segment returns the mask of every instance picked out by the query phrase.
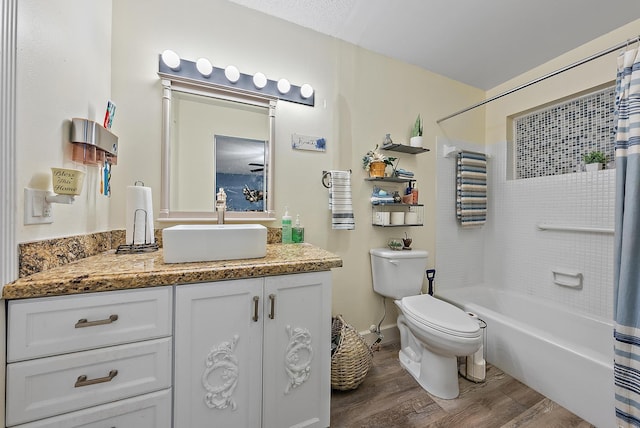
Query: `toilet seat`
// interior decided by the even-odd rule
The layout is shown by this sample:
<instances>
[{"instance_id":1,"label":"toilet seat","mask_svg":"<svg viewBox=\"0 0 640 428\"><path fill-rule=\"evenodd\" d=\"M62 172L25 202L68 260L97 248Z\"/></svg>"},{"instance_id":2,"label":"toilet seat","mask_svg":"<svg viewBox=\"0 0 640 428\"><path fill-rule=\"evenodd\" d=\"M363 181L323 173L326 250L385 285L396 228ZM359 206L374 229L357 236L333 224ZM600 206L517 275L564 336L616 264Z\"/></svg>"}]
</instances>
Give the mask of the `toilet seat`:
<instances>
[{"instance_id":1,"label":"toilet seat","mask_svg":"<svg viewBox=\"0 0 640 428\"><path fill-rule=\"evenodd\" d=\"M441 332L448 335L465 338L477 338L481 334L478 322L469 316L459 308L447 302L440 300L429 295L416 295L404 297L401 301L405 315L415 324Z\"/></svg>"}]
</instances>

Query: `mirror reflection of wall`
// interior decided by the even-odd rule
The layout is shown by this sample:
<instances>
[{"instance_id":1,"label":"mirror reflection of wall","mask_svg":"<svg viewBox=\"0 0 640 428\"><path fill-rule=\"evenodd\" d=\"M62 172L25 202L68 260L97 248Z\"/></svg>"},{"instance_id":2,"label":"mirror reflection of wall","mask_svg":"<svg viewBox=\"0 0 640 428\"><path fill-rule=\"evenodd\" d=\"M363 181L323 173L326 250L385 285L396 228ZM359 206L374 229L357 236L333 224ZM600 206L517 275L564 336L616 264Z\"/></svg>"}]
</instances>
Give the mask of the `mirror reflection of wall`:
<instances>
[{"instance_id":1,"label":"mirror reflection of wall","mask_svg":"<svg viewBox=\"0 0 640 428\"><path fill-rule=\"evenodd\" d=\"M216 173L215 177L216 193L220 188L224 188L227 198L227 211L264 211L264 196L266 192L265 169L265 141L219 135L215 135L215 145Z\"/></svg>"},{"instance_id":2,"label":"mirror reflection of wall","mask_svg":"<svg viewBox=\"0 0 640 428\"><path fill-rule=\"evenodd\" d=\"M269 139L270 128L269 123L269 111L267 107L258 106L182 92L174 90L172 98L171 118L170 171L170 205L172 211L201 212L211 212L215 210L215 196L217 191L216 182L216 149L215 144L216 136L230 136L245 140L261 141L263 148L262 161L264 165L264 145ZM262 183L265 183L264 170L251 173L262 176ZM265 209L263 203L260 208L251 208L250 211ZM228 193L230 199L236 199L236 195ZM239 208L242 212L248 209Z\"/></svg>"}]
</instances>

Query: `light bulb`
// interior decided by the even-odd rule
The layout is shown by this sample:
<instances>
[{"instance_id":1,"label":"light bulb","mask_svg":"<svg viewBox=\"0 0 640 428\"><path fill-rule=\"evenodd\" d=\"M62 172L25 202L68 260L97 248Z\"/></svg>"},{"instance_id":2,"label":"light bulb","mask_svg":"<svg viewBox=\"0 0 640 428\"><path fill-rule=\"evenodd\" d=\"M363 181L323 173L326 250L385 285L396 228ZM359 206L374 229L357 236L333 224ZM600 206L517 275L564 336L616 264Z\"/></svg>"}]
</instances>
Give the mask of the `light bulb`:
<instances>
[{"instance_id":1,"label":"light bulb","mask_svg":"<svg viewBox=\"0 0 640 428\"><path fill-rule=\"evenodd\" d=\"M171 50L164 50L161 55L162 60L165 65L174 71L180 70L180 59L179 55L175 52Z\"/></svg>"},{"instance_id":2,"label":"light bulb","mask_svg":"<svg viewBox=\"0 0 640 428\"><path fill-rule=\"evenodd\" d=\"M314 92L313 87L310 85L305 83L301 86L300 91L301 96L306 99L312 96Z\"/></svg>"},{"instance_id":3,"label":"light bulb","mask_svg":"<svg viewBox=\"0 0 640 428\"><path fill-rule=\"evenodd\" d=\"M290 90L291 86L290 82L286 79L282 78L277 83L277 87L279 92L283 94L287 94Z\"/></svg>"},{"instance_id":4,"label":"light bulb","mask_svg":"<svg viewBox=\"0 0 640 428\"><path fill-rule=\"evenodd\" d=\"M256 88L261 89L265 87L267 83L267 79L265 75L260 72L258 72L254 74L253 78L253 82Z\"/></svg>"},{"instance_id":5,"label":"light bulb","mask_svg":"<svg viewBox=\"0 0 640 428\"><path fill-rule=\"evenodd\" d=\"M204 58L199 58L196 62L196 67L200 74L205 77L209 77L212 73L213 69L213 67L211 63L208 59Z\"/></svg>"},{"instance_id":6,"label":"light bulb","mask_svg":"<svg viewBox=\"0 0 640 428\"><path fill-rule=\"evenodd\" d=\"M240 72L239 72L238 68L232 65L230 65L225 68L225 75L226 77L230 82L235 83L239 80L240 76Z\"/></svg>"}]
</instances>

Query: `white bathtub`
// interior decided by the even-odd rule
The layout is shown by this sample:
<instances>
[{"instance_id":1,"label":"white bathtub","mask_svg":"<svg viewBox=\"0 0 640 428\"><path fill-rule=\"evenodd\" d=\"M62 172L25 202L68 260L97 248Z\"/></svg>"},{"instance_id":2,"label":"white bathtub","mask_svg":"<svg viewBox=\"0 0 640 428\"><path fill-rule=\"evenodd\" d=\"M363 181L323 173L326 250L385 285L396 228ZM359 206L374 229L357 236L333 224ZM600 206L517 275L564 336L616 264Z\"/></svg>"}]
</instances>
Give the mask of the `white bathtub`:
<instances>
[{"instance_id":1,"label":"white bathtub","mask_svg":"<svg viewBox=\"0 0 640 428\"><path fill-rule=\"evenodd\" d=\"M520 293L478 286L448 290L437 290L436 296L475 314L487 323L486 340L487 359L490 363L571 411L599 428L615 427L613 373L613 322L572 310L555 303Z\"/></svg>"}]
</instances>

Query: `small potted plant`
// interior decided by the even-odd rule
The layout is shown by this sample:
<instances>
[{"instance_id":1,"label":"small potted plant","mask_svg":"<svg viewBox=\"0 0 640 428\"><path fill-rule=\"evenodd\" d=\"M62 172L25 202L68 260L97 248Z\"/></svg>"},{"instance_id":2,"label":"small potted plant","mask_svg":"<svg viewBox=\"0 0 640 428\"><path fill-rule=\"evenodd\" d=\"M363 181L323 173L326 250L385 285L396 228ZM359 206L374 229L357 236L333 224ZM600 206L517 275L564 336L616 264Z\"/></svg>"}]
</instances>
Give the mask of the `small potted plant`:
<instances>
[{"instance_id":1,"label":"small potted plant","mask_svg":"<svg viewBox=\"0 0 640 428\"><path fill-rule=\"evenodd\" d=\"M374 149L369 151L363 156L362 161L363 169L368 170L371 177L384 177L387 164L393 166L393 162L398 158L386 156L378 151L378 144Z\"/></svg>"},{"instance_id":2,"label":"small potted plant","mask_svg":"<svg viewBox=\"0 0 640 428\"><path fill-rule=\"evenodd\" d=\"M599 151L592 151L583 155L583 159L585 163L585 167L587 171L595 171L603 169L604 164L608 161L606 156L603 152Z\"/></svg>"},{"instance_id":3,"label":"small potted plant","mask_svg":"<svg viewBox=\"0 0 640 428\"><path fill-rule=\"evenodd\" d=\"M403 246L402 240L397 238L390 238L387 244L390 249L398 251L398 250L402 250Z\"/></svg>"},{"instance_id":4,"label":"small potted plant","mask_svg":"<svg viewBox=\"0 0 640 428\"><path fill-rule=\"evenodd\" d=\"M423 127L420 115L418 115L412 129L410 141L410 145L416 147L422 147L422 143Z\"/></svg>"}]
</instances>

